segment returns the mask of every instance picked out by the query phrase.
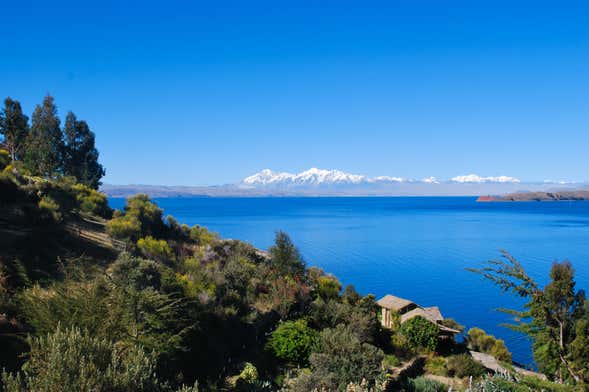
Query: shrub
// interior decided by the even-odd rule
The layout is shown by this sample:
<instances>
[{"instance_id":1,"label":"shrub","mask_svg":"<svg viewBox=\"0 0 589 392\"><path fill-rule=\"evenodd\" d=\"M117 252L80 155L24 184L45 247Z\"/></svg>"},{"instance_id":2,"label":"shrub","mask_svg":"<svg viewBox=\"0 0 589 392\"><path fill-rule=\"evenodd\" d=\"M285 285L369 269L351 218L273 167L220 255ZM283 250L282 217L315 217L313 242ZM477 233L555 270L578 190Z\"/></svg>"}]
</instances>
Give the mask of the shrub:
<instances>
[{"instance_id":1,"label":"shrub","mask_svg":"<svg viewBox=\"0 0 589 392\"><path fill-rule=\"evenodd\" d=\"M417 349L418 348L422 348L433 351L437 348L439 330L437 326L431 322L420 316L416 316L403 323L400 328L400 332L406 339L411 348Z\"/></svg>"},{"instance_id":2,"label":"shrub","mask_svg":"<svg viewBox=\"0 0 589 392\"><path fill-rule=\"evenodd\" d=\"M484 367L479 363L473 359L470 355L466 354L461 354L448 357L447 362L447 367L449 376L455 376L461 378L467 377L471 376L476 377L482 376L486 371Z\"/></svg>"},{"instance_id":3,"label":"shrub","mask_svg":"<svg viewBox=\"0 0 589 392\"><path fill-rule=\"evenodd\" d=\"M473 350L483 352L494 356L496 359L510 363L512 359L511 354L507 349L503 340L497 339L494 336L486 334L484 330L475 327L470 329L467 336L468 346Z\"/></svg>"},{"instance_id":4,"label":"shrub","mask_svg":"<svg viewBox=\"0 0 589 392\"><path fill-rule=\"evenodd\" d=\"M282 231L276 232L275 243L269 250L272 266L279 275L297 275L302 276L305 269L305 265L299 252L288 235Z\"/></svg>"},{"instance_id":5,"label":"shrub","mask_svg":"<svg viewBox=\"0 0 589 392\"><path fill-rule=\"evenodd\" d=\"M107 223L106 228L108 234L113 237L118 239L130 241L134 241L140 237L141 233L141 224L137 217L124 215L122 216L116 216Z\"/></svg>"},{"instance_id":6,"label":"shrub","mask_svg":"<svg viewBox=\"0 0 589 392\"><path fill-rule=\"evenodd\" d=\"M198 245L204 245L211 244L219 238L218 234L211 232L207 228L196 225L190 228L190 232L189 237Z\"/></svg>"},{"instance_id":7,"label":"shrub","mask_svg":"<svg viewBox=\"0 0 589 392\"><path fill-rule=\"evenodd\" d=\"M406 390L409 392L445 392L449 389L447 386L439 382L423 377L419 377L417 378L408 380Z\"/></svg>"},{"instance_id":8,"label":"shrub","mask_svg":"<svg viewBox=\"0 0 589 392\"><path fill-rule=\"evenodd\" d=\"M158 240L148 235L147 237L139 239L137 243L137 247L144 256L158 260L162 261L171 259L173 255L172 251L168 244L165 240Z\"/></svg>"},{"instance_id":9,"label":"shrub","mask_svg":"<svg viewBox=\"0 0 589 392\"><path fill-rule=\"evenodd\" d=\"M239 379L240 379L247 383L252 383L258 379L258 373L257 369L254 365L247 361L243 369L239 375Z\"/></svg>"},{"instance_id":10,"label":"shrub","mask_svg":"<svg viewBox=\"0 0 589 392\"><path fill-rule=\"evenodd\" d=\"M447 376L448 372L446 366L446 362L447 362L445 358L440 356L436 356L429 358L426 362L425 368L428 373L441 376Z\"/></svg>"},{"instance_id":11,"label":"shrub","mask_svg":"<svg viewBox=\"0 0 589 392\"><path fill-rule=\"evenodd\" d=\"M62 217L59 204L55 200L49 196L43 196L38 203L39 208L49 213L52 217L57 222L61 221Z\"/></svg>"},{"instance_id":12,"label":"shrub","mask_svg":"<svg viewBox=\"0 0 589 392\"><path fill-rule=\"evenodd\" d=\"M341 284L336 278L332 276L325 275L318 278L316 290L318 295L325 300L333 299L337 299L342 288Z\"/></svg>"},{"instance_id":13,"label":"shrub","mask_svg":"<svg viewBox=\"0 0 589 392\"><path fill-rule=\"evenodd\" d=\"M305 319L301 319L294 321L288 321L280 324L276 330L272 333L266 347L278 358L292 364L303 365L308 363L309 356L317 341L318 333L309 327Z\"/></svg>"},{"instance_id":14,"label":"shrub","mask_svg":"<svg viewBox=\"0 0 589 392\"><path fill-rule=\"evenodd\" d=\"M395 355L389 354L387 355L385 355L385 356L382 363L383 367L387 368L391 368L399 366L400 362L400 361Z\"/></svg>"},{"instance_id":15,"label":"shrub","mask_svg":"<svg viewBox=\"0 0 589 392\"><path fill-rule=\"evenodd\" d=\"M119 213L115 213L112 220L107 223L107 232L113 237L135 243L140 238L150 236L158 238L165 234L166 228L162 218L162 210L149 200L149 196L140 194L127 199L124 214Z\"/></svg>"},{"instance_id":16,"label":"shrub","mask_svg":"<svg viewBox=\"0 0 589 392\"><path fill-rule=\"evenodd\" d=\"M384 354L380 349L367 343L361 343L348 326L340 325L333 329L327 329L321 332L318 346L316 350L310 357L310 362L316 382L315 387L330 390L344 390L349 383L364 380L369 387L378 383L382 376L381 366Z\"/></svg>"},{"instance_id":17,"label":"shrub","mask_svg":"<svg viewBox=\"0 0 589 392\"><path fill-rule=\"evenodd\" d=\"M108 201L106 195L82 184L76 184L72 186L72 188L76 195L76 199L79 205L80 211L105 218L110 218L112 215L112 211L108 205Z\"/></svg>"},{"instance_id":18,"label":"shrub","mask_svg":"<svg viewBox=\"0 0 589 392\"><path fill-rule=\"evenodd\" d=\"M138 347L132 346L120 348L111 342L93 337L89 334L78 329L64 330L58 327L55 332L46 336L29 339L30 349L29 357L20 374L12 375L4 373L2 377L5 392L19 392L29 390L41 392L60 391L67 386L67 390L84 392L103 391L129 391L133 390L158 391L162 387L155 375L155 368L151 357Z\"/></svg>"},{"instance_id":19,"label":"shrub","mask_svg":"<svg viewBox=\"0 0 589 392\"><path fill-rule=\"evenodd\" d=\"M465 328L465 326L460 324L453 319L451 318L445 318L442 322L443 325L448 327L459 331L462 333L464 332Z\"/></svg>"}]
</instances>

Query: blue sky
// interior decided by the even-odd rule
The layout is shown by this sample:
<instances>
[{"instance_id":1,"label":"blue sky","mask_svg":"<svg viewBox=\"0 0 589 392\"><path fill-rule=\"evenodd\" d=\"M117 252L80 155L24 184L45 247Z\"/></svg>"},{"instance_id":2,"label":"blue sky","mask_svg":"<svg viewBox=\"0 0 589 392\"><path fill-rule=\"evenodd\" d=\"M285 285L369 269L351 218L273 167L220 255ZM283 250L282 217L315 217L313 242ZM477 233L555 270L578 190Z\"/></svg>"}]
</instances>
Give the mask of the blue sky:
<instances>
[{"instance_id":1,"label":"blue sky","mask_svg":"<svg viewBox=\"0 0 589 392\"><path fill-rule=\"evenodd\" d=\"M54 96L63 117L69 109L88 122L95 132L108 183L178 184L195 185L231 183L264 168L297 172L311 167L336 168L357 174L447 178L471 172L486 176L507 175L527 180L589 180L589 4L585 1L442 1L313 1L242 1L170 2L133 1L67 2L7 1L2 3L0 70L0 95L19 99L29 113L48 91Z\"/></svg>"}]
</instances>

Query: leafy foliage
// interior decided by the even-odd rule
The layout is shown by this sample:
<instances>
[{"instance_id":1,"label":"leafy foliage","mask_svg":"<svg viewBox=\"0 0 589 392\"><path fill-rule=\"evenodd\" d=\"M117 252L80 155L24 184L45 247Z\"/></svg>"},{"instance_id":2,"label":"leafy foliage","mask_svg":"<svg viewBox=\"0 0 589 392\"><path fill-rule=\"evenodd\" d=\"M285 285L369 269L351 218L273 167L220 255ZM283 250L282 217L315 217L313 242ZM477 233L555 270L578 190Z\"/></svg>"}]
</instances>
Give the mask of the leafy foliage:
<instances>
[{"instance_id":1,"label":"leafy foliage","mask_svg":"<svg viewBox=\"0 0 589 392\"><path fill-rule=\"evenodd\" d=\"M439 382L423 377L416 377L418 378L408 380L406 388L407 392L445 392L449 389L447 386Z\"/></svg>"},{"instance_id":2,"label":"leafy foliage","mask_svg":"<svg viewBox=\"0 0 589 392\"><path fill-rule=\"evenodd\" d=\"M21 106L19 102L8 97L4 102L4 107L0 113L0 135L2 135L4 139L4 143L7 148L7 154L10 161L13 162L21 158L29 129L28 128L28 117L23 114ZM4 166L8 165L7 161Z\"/></svg>"},{"instance_id":3,"label":"leafy foliage","mask_svg":"<svg viewBox=\"0 0 589 392\"><path fill-rule=\"evenodd\" d=\"M118 347L107 340L93 337L88 333L75 328L67 330L58 327L54 333L37 338L32 338L29 342L31 349L27 363L23 367L22 374L12 375L2 374L5 392L44 391L50 392L58 390L95 392L96 391L130 391L134 390L159 391L164 389L157 379L152 358L136 346Z\"/></svg>"},{"instance_id":4,"label":"leafy foliage","mask_svg":"<svg viewBox=\"0 0 589 392\"><path fill-rule=\"evenodd\" d=\"M400 328L400 333L406 338L409 345L414 348L424 348L431 351L435 351L438 341L439 330L437 326L431 322L420 316L416 316L403 323Z\"/></svg>"},{"instance_id":5,"label":"leafy foliage","mask_svg":"<svg viewBox=\"0 0 589 392\"><path fill-rule=\"evenodd\" d=\"M37 105L32 116L31 129L27 141L26 152L24 158L25 166L29 169L32 174L41 176L45 178L52 178L63 172L61 165L63 156L64 147L63 136L53 97L47 95L44 99L41 105Z\"/></svg>"},{"instance_id":6,"label":"leafy foliage","mask_svg":"<svg viewBox=\"0 0 589 392\"><path fill-rule=\"evenodd\" d=\"M295 383L295 389L300 391L302 386L313 387L307 390L324 388L331 391L344 391L349 383L364 380L370 387L382 382L381 363L385 354L379 349L369 344L360 342L348 326L340 325L333 329L326 329L321 332L318 347L310 357L312 373L307 375L302 375Z\"/></svg>"},{"instance_id":7,"label":"leafy foliage","mask_svg":"<svg viewBox=\"0 0 589 392\"><path fill-rule=\"evenodd\" d=\"M554 263L550 272L550 281L543 289L526 273L522 265L505 251L502 260L489 261L487 266L481 269L471 269L497 285L503 290L527 299L524 311L504 309L503 311L516 317L517 322L509 327L528 335L533 341L534 357L541 371L552 378L562 381L579 382L588 381L587 364L589 359L587 350L579 349L579 343L584 344L589 332L586 327L589 316L584 291L575 291L574 270L569 262Z\"/></svg>"},{"instance_id":8,"label":"leafy foliage","mask_svg":"<svg viewBox=\"0 0 589 392\"><path fill-rule=\"evenodd\" d=\"M289 363L297 365L304 365L308 363L308 358L316 343L318 338L318 333L307 326L307 322L303 319L292 321L288 321L280 324L276 330L272 334L268 342L267 346L273 353L276 357Z\"/></svg>"},{"instance_id":9,"label":"leafy foliage","mask_svg":"<svg viewBox=\"0 0 589 392\"><path fill-rule=\"evenodd\" d=\"M511 354L507 349L503 340L497 339L491 335L487 335L484 330L475 327L469 330L467 339L469 347L473 350L483 352L494 356L496 359L510 363L511 361Z\"/></svg>"},{"instance_id":10,"label":"leafy foliage","mask_svg":"<svg viewBox=\"0 0 589 392\"><path fill-rule=\"evenodd\" d=\"M296 275L300 276L304 274L305 265L297 248L295 247L290 238L286 233L280 231L276 233L275 243L269 250L272 266L278 275Z\"/></svg>"},{"instance_id":11,"label":"leafy foliage","mask_svg":"<svg viewBox=\"0 0 589 392\"><path fill-rule=\"evenodd\" d=\"M147 237L139 239L137 243L137 247L142 254L147 257L156 260L168 260L172 259L173 255L171 250L168 244L165 240L158 240L148 235Z\"/></svg>"},{"instance_id":12,"label":"leafy foliage","mask_svg":"<svg viewBox=\"0 0 589 392\"><path fill-rule=\"evenodd\" d=\"M165 234L166 227L162 219L163 211L153 203L147 195L140 194L127 199L124 213L116 215L107 225L107 230L109 234L116 238L129 241L133 243L137 242L140 238L150 236L155 238L160 237Z\"/></svg>"},{"instance_id":13,"label":"leafy foliage","mask_svg":"<svg viewBox=\"0 0 589 392\"><path fill-rule=\"evenodd\" d=\"M482 376L485 372L485 368L479 363L473 359L470 355L466 354L459 354L448 357L446 366L448 370L448 375L455 376L460 378L467 377L477 377Z\"/></svg>"},{"instance_id":14,"label":"leafy foliage","mask_svg":"<svg viewBox=\"0 0 589 392\"><path fill-rule=\"evenodd\" d=\"M65 142L63 154L63 171L65 175L72 176L76 178L78 182L93 189L98 189L100 183L100 179L105 175L105 170L98 161L99 154L95 146L95 136L85 121L78 121L76 117L72 112L68 112L65 122L64 129Z\"/></svg>"}]
</instances>

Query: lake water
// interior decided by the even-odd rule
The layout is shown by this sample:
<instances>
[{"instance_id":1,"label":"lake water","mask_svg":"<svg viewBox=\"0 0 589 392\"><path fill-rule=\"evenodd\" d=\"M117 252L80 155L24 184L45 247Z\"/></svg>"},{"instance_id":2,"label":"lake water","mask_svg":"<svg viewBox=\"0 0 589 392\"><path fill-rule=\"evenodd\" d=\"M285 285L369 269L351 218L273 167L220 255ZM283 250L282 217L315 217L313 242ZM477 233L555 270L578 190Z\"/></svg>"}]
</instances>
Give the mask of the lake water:
<instances>
[{"instance_id":1,"label":"lake water","mask_svg":"<svg viewBox=\"0 0 589 392\"><path fill-rule=\"evenodd\" d=\"M165 211L183 223L204 225L224 237L245 240L264 250L272 244L275 231L282 230L288 232L309 265L318 266L336 275L344 285L353 284L362 294L371 293L379 297L389 293L412 300L424 306L438 305L444 316L453 318L468 327L477 326L505 340L516 361L526 364L532 363L529 341L521 336L498 325L510 319L494 309L505 307L519 307L521 303L464 268L480 266L486 260L499 258L501 249L508 250L524 265L530 275L545 283L551 264L555 260L570 260L576 268L578 287L589 288L589 202L478 203L472 197L384 197L380 198L164 198L155 200ZM119 209L125 204L123 199L111 199L111 205Z\"/></svg>"}]
</instances>

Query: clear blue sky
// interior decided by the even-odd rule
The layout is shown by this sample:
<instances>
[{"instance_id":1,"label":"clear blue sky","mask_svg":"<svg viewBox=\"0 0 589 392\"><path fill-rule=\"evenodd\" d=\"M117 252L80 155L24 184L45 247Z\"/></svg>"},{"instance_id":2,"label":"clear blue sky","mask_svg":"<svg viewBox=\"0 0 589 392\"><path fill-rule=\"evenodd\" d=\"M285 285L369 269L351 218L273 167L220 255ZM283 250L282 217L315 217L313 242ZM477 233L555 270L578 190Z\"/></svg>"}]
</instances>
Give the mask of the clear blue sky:
<instances>
[{"instance_id":1,"label":"clear blue sky","mask_svg":"<svg viewBox=\"0 0 589 392\"><path fill-rule=\"evenodd\" d=\"M229 183L267 167L277 170L298 171L314 166L370 175L446 178L471 172L487 176L503 174L529 180L589 180L589 3L585 1L355 1L206 1L111 1L74 1L2 1L0 23L0 95L19 99L29 114L48 91L55 97L62 117L71 109L94 129L109 183L178 184L195 185Z\"/></svg>"}]
</instances>

